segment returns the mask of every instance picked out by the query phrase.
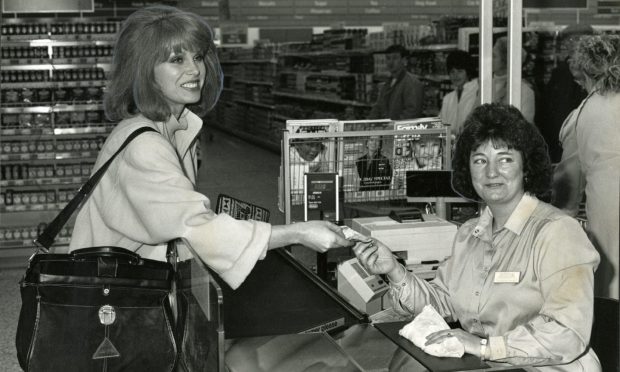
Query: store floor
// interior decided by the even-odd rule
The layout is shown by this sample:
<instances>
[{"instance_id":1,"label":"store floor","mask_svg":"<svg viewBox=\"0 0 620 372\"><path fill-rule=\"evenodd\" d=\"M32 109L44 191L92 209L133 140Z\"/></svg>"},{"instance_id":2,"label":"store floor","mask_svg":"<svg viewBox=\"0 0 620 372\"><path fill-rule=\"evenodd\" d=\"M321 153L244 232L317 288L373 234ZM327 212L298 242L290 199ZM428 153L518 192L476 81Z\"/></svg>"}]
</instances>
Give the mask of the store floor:
<instances>
[{"instance_id":1,"label":"store floor","mask_svg":"<svg viewBox=\"0 0 620 372\"><path fill-rule=\"evenodd\" d=\"M269 209L271 213L270 222L277 224L283 223L285 217L277 210L277 179L279 171L280 155L244 141L220 131L209 129L203 137L202 148L202 164L199 175L198 188L201 192L210 197L214 204L218 194L222 193L256 204ZM14 343L20 305L21 304L18 285L23 270L11 269L0 269L0 372L17 372L21 371L17 362Z\"/></svg>"}]
</instances>

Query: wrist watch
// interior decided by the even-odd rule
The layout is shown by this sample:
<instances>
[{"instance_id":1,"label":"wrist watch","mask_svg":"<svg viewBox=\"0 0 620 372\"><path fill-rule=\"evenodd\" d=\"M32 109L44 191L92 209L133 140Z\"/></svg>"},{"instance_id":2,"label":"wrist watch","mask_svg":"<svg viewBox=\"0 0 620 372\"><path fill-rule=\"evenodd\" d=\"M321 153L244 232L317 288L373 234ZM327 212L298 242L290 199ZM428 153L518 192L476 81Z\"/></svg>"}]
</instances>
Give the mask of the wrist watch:
<instances>
[{"instance_id":1,"label":"wrist watch","mask_svg":"<svg viewBox=\"0 0 620 372\"><path fill-rule=\"evenodd\" d=\"M485 358L488 341L488 340L484 338L480 340L480 358L483 360L487 359Z\"/></svg>"}]
</instances>

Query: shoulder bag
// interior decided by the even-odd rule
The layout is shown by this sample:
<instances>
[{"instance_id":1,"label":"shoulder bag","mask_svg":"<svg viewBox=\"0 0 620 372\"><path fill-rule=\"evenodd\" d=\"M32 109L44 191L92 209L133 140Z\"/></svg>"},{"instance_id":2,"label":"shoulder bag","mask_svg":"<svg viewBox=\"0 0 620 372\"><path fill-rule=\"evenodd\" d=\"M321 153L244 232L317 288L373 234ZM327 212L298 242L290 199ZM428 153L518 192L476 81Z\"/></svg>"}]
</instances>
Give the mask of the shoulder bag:
<instances>
[{"instance_id":1,"label":"shoulder bag","mask_svg":"<svg viewBox=\"0 0 620 372\"><path fill-rule=\"evenodd\" d=\"M154 372L175 370L178 355L173 313L169 296L173 287L175 273L171 263L145 259L127 249L116 247L92 247L75 250L67 254L48 253L48 249L67 220L94 188L114 158L139 134L155 129L144 127L133 132L116 152L80 189L76 195L34 242L43 247L32 256L20 285L22 303L16 337L16 344L19 363L24 371L66 372L71 371L143 371ZM173 244L168 243L168 257L174 256Z\"/></svg>"}]
</instances>

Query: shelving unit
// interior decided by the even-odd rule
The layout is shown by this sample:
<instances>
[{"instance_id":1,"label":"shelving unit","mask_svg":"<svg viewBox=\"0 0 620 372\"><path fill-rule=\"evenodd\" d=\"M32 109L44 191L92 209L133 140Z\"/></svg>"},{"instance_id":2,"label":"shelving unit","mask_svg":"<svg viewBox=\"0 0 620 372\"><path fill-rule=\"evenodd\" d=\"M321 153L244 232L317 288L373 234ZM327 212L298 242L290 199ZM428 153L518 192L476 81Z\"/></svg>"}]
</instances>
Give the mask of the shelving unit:
<instances>
[{"instance_id":1,"label":"shelving unit","mask_svg":"<svg viewBox=\"0 0 620 372\"><path fill-rule=\"evenodd\" d=\"M269 147L279 153L282 133L286 128L286 121L290 119L310 119L333 118L341 120L359 120L366 119L376 99L380 86L388 75L381 50L359 47L364 43L359 39L365 35L356 30L349 35L334 32L327 35L314 35L311 41L303 43L290 43L274 45L260 45L252 49L242 48L225 48L220 51L220 60L225 74L224 90L216 108L206 122L238 136ZM439 111L442 97L452 89L445 68L445 59L448 52L457 49L455 44L440 44L413 48L410 51L409 70L418 76L426 86L425 116L436 116ZM354 46L360 48L342 49Z\"/></svg>"},{"instance_id":2,"label":"shelving unit","mask_svg":"<svg viewBox=\"0 0 620 372\"><path fill-rule=\"evenodd\" d=\"M2 267L22 265L33 252L33 240L73 196L79 187L87 180L98 153L113 125L104 119L102 101L106 75L109 70L114 35L118 28L118 22L94 19L3 19L0 71L2 77L0 119L0 132L2 139L0 150L0 211L2 218L0 225L0 258ZM54 245L59 248L67 246L72 228L70 223L61 232Z\"/></svg>"},{"instance_id":3,"label":"shelving unit","mask_svg":"<svg viewBox=\"0 0 620 372\"><path fill-rule=\"evenodd\" d=\"M273 49L269 47L261 47L252 49L233 48L220 50L220 61L224 74L224 90L214 111L206 119L206 123L227 131L237 136L271 148L276 152L279 147L279 128L274 128L272 117L275 109L272 92L276 61Z\"/></svg>"}]
</instances>

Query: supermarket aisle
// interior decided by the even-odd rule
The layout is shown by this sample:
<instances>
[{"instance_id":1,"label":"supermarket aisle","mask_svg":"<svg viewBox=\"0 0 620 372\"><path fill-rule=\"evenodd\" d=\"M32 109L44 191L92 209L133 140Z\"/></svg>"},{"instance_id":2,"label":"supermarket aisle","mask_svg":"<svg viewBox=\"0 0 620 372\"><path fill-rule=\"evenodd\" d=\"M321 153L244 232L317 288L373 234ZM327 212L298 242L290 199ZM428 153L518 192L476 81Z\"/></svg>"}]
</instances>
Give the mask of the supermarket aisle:
<instances>
[{"instance_id":1,"label":"supermarket aisle","mask_svg":"<svg viewBox=\"0 0 620 372\"><path fill-rule=\"evenodd\" d=\"M224 193L269 209L271 213L271 223L282 223L284 218L277 208L277 178L279 170L280 155L249 143L220 131L209 129L208 135L203 136L202 149L202 164L199 175L198 189L206 195L215 203L218 194ZM23 269L0 269L0 330L0 372L20 372L15 353L15 335L21 302L19 292L18 283L22 275Z\"/></svg>"},{"instance_id":2,"label":"supermarket aisle","mask_svg":"<svg viewBox=\"0 0 620 372\"><path fill-rule=\"evenodd\" d=\"M217 196L221 193L261 206L270 210L270 223L281 224L284 220L284 215L277 210L277 179L279 171L280 155L223 132L208 128L208 132L203 135L202 146L202 165L199 172L198 189L212 200L214 209Z\"/></svg>"}]
</instances>

